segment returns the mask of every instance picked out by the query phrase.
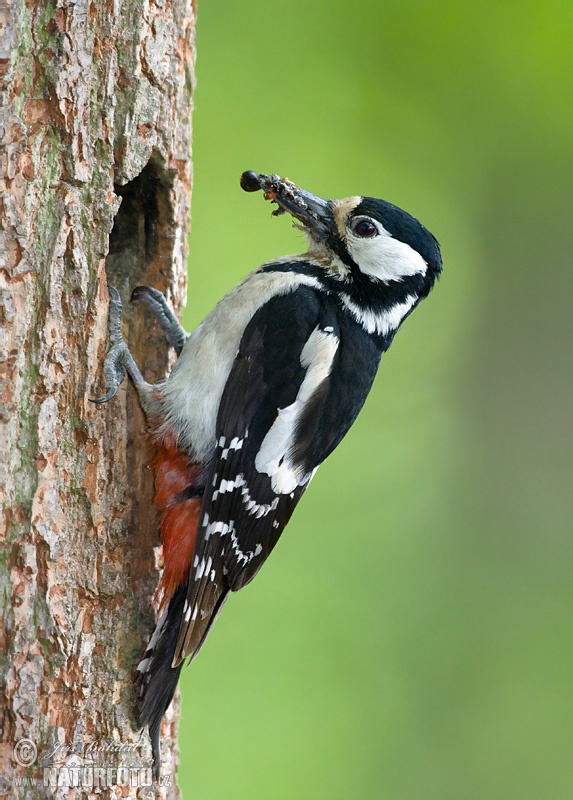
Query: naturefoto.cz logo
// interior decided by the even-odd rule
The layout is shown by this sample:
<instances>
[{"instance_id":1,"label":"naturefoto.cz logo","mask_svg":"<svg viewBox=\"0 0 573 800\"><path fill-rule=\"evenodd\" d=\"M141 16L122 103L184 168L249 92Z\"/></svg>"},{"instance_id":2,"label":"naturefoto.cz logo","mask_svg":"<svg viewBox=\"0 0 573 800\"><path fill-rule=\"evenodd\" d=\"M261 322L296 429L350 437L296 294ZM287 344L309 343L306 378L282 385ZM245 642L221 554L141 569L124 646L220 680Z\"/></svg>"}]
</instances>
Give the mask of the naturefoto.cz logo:
<instances>
[{"instance_id":1,"label":"naturefoto.cz logo","mask_svg":"<svg viewBox=\"0 0 573 800\"><path fill-rule=\"evenodd\" d=\"M138 752L142 746L133 743L97 742L86 745L78 742L71 746L58 745L39 755L36 744L31 739L23 738L15 744L13 752L14 762L20 767L26 769L27 775L14 775L14 786L42 786L50 788L85 788L96 789L120 786L134 788L151 786L154 781L151 767L141 765L142 758ZM169 785L169 776L160 776L160 785Z\"/></svg>"}]
</instances>

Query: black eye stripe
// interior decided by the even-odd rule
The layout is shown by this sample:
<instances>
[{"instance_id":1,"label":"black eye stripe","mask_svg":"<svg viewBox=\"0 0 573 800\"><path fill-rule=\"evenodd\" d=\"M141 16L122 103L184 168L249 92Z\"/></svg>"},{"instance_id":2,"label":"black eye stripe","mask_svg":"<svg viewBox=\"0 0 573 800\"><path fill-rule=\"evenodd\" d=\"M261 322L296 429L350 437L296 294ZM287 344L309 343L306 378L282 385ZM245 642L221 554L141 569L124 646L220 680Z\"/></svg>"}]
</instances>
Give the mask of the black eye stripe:
<instances>
[{"instance_id":1,"label":"black eye stripe","mask_svg":"<svg viewBox=\"0 0 573 800\"><path fill-rule=\"evenodd\" d=\"M369 217L355 217L350 224L350 229L353 234L361 238L372 238L378 234L378 229L374 222Z\"/></svg>"}]
</instances>

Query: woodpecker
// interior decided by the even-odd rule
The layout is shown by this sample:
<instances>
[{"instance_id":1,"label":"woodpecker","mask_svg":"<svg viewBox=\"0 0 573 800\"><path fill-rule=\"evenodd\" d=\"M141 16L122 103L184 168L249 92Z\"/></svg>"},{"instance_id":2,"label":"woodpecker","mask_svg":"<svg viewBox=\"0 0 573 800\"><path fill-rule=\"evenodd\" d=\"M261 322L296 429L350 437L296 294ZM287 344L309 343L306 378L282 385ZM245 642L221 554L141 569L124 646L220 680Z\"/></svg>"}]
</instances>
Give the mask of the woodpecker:
<instances>
[{"instance_id":1,"label":"woodpecker","mask_svg":"<svg viewBox=\"0 0 573 800\"><path fill-rule=\"evenodd\" d=\"M137 286L131 299L147 303L179 357L167 380L154 385L145 382L120 333L121 302L118 292L110 286L110 348L104 366L107 394L94 402L110 401L127 372L134 385L149 425L154 450L155 502L159 509L164 568L155 599L158 615L156 628L137 669L141 692L141 725L149 729L156 775L160 764L160 724L174 694L184 659L196 657L231 591L240 590L252 580L273 549L316 470L344 437L364 404L381 360L402 322L429 292L442 269L439 243L419 221L393 204L369 197L356 196L327 201L278 176L247 171L241 177L241 187L248 192L260 191L277 206L273 215L289 213L308 239L308 250L302 254L278 258L259 267L227 294L191 334L184 332L162 294L151 287Z\"/></svg>"}]
</instances>

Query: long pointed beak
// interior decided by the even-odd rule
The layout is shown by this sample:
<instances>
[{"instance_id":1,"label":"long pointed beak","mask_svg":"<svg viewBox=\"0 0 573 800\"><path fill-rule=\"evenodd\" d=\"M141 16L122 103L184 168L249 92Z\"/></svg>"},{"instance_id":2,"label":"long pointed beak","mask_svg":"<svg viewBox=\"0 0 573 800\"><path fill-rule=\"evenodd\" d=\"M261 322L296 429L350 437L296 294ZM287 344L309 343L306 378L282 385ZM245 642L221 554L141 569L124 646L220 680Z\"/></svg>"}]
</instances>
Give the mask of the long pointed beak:
<instances>
[{"instance_id":1,"label":"long pointed beak","mask_svg":"<svg viewBox=\"0 0 573 800\"><path fill-rule=\"evenodd\" d=\"M319 241L323 241L330 235L334 222L330 202L305 190L300 188L286 178L281 178L277 175L268 175L247 171L242 174L240 184L245 191L252 192L260 190L264 192L265 199L275 203L278 207L273 211L273 215L279 215L287 212L304 225L305 230L314 238Z\"/></svg>"}]
</instances>

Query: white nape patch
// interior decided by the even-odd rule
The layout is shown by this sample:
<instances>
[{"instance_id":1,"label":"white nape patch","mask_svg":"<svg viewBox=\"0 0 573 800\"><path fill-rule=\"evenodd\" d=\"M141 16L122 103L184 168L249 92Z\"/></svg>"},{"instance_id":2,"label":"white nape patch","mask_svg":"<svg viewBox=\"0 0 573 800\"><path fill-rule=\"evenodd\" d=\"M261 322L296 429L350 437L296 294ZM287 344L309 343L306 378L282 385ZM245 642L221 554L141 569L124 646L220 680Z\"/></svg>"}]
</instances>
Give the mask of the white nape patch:
<instances>
[{"instance_id":1,"label":"white nape patch","mask_svg":"<svg viewBox=\"0 0 573 800\"><path fill-rule=\"evenodd\" d=\"M238 350L244 330L257 310L274 297L287 294L304 285L318 290L321 285L317 278L293 272L262 272L257 270L249 275L220 301L214 309L190 335L171 374L161 389L164 423L159 433L173 428L177 434L179 447L187 449L192 457L202 462L211 456L216 438L216 419L223 391ZM304 260L303 256L292 256L291 261Z\"/></svg>"},{"instance_id":2,"label":"white nape patch","mask_svg":"<svg viewBox=\"0 0 573 800\"><path fill-rule=\"evenodd\" d=\"M416 303L417 297L409 294L403 303L399 303L382 312L375 312L371 310L366 310L355 304L348 295L341 295L342 302L352 315L362 326L369 334L387 335L391 332L396 330L406 315Z\"/></svg>"},{"instance_id":3,"label":"white nape patch","mask_svg":"<svg viewBox=\"0 0 573 800\"><path fill-rule=\"evenodd\" d=\"M338 337L317 327L310 336L301 352L300 363L307 371L294 402L285 408L278 410L278 416L265 437L255 460L255 466L258 471L270 477L273 490L278 494L290 495L296 488L309 480L309 474L304 471L302 467L294 467L289 458L294 442L294 435L300 418L306 405L323 382L330 374L339 343Z\"/></svg>"},{"instance_id":4,"label":"white nape patch","mask_svg":"<svg viewBox=\"0 0 573 800\"><path fill-rule=\"evenodd\" d=\"M349 254L362 272L384 282L399 281L406 277L419 274L424 275L428 268L427 263L419 253L407 244L393 237L380 222L370 217L366 217L378 228L378 235L366 238L359 237L346 228L346 243Z\"/></svg>"}]
</instances>

